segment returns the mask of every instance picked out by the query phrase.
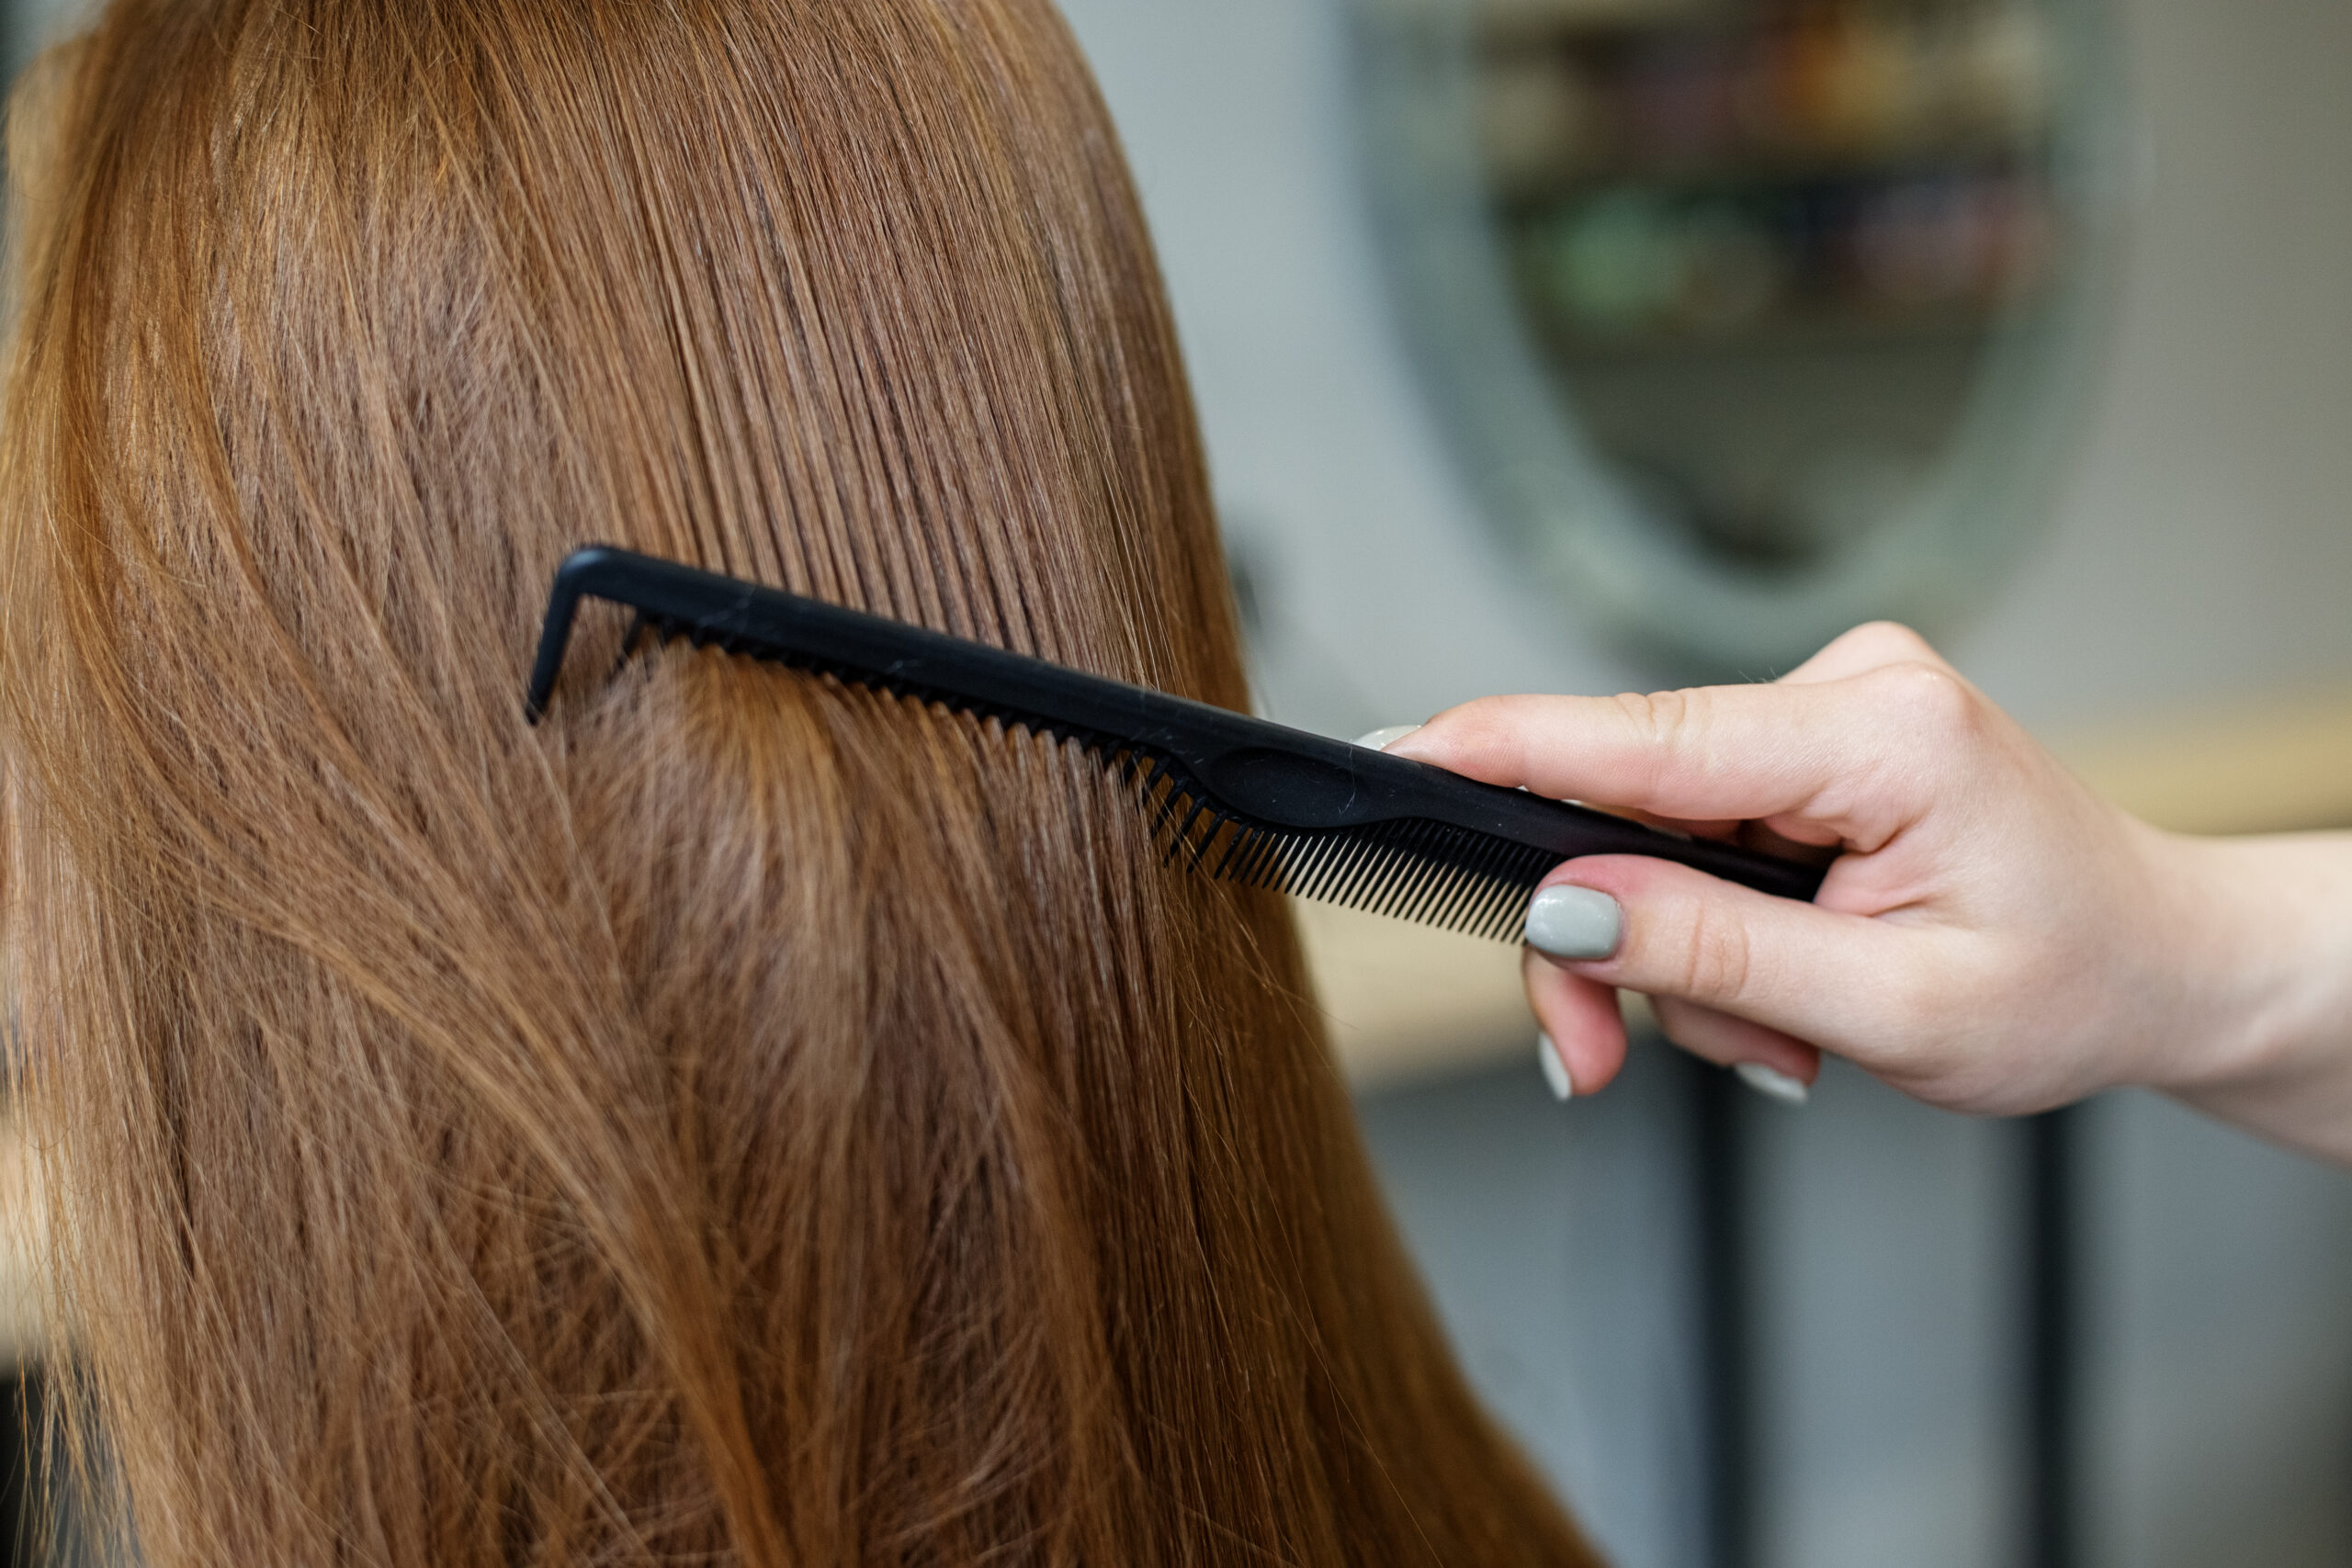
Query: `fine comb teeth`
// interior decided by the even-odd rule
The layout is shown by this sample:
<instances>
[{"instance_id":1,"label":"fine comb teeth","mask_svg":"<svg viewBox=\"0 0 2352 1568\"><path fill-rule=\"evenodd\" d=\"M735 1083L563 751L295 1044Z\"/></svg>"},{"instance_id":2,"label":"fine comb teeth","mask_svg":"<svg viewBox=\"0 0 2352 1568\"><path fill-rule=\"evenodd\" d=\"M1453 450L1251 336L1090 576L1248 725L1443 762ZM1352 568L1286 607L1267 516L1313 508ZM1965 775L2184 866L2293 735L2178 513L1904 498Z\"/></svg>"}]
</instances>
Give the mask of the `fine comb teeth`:
<instances>
[{"instance_id":1,"label":"fine comb teeth","mask_svg":"<svg viewBox=\"0 0 2352 1568\"><path fill-rule=\"evenodd\" d=\"M1353 828L1317 829L1280 827L1238 811L1167 759L1134 750L1114 754L1079 737L1091 753L1106 760L1122 781L1139 779L1155 840L1165 846L1165 858L1227 880L1489 938L1516 935L1532 891L1558 860L1546 852L1473 829L1421 819L1405 819Z\"/></svg>"},{"instance_id":2,"label":"fine comb teeth","mask_svg":"<svg viewBox=\"0 0 2352 1568\"><path fill-rule=\"evenodd\" d=\"M1224 879L1490 938L1516 938L1534 887L1561 861L1592 853L1637 853L1677 861L1770 893L1810 900L1822 871L1718 843L1679 838L1604 814L1474 782L1433 768L1204 705L678 564L604 547L576 551L557 572L526 709L536 724L553 693L580 599L601 598L635 611L623 658L650 633L663 642L684 639L1016 726L1079 746L1135 792L1166 858Z\"/></svg>"}]
</instances>

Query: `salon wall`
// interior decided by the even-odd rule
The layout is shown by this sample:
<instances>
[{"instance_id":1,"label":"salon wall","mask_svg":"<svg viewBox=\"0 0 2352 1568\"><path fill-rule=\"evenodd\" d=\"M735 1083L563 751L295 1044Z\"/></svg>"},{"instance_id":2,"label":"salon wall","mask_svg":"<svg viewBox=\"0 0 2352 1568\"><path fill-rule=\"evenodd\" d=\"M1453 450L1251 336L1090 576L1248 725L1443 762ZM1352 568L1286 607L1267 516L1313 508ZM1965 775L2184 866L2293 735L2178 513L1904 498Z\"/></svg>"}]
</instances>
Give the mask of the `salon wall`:
<instances>
[{"instance_id":1,"label":"salon wall","mask_svg":"<svg viewBox=\"0 0 2352 1568\"><path fill-rule=\"evenodd\" d=\"M2352 8L2336 0L2116 0L2109 7L2129 108L2105 358L2043 536L1979 615L1943 639L1962 667L2000 700L2056 738L2121 717L2352 682ZM1344 0L1062 0L1092 54L1144 184L1202 399L1221 497L1261 608L1261 694L1278 715L1338 735L1408 719L1491 689L1619 690L1649 675L1524 587L1487 540L1410 377L1372 253L1350 134ZM1757 1561L1810 1568L2007 1564L2018 1561L2018 1144L2014 1128L1924 1112L1854 1075L1833 1070L1807 1112L1753 1112L1761 1476ZM2121 1567L2341 1562L2351 1557L2352 1182L2133 1096L2095 1108L2088 1121L2087 1562ZM1690 1321L1673 1100L1641 1074L1621 1100L1552 1108L1532 1065L1372 1096L1366 1126L1470 1368L1625 1568L1695 1565L1691 1372L1670 1330Z\"/></svg>"}]
</instances>

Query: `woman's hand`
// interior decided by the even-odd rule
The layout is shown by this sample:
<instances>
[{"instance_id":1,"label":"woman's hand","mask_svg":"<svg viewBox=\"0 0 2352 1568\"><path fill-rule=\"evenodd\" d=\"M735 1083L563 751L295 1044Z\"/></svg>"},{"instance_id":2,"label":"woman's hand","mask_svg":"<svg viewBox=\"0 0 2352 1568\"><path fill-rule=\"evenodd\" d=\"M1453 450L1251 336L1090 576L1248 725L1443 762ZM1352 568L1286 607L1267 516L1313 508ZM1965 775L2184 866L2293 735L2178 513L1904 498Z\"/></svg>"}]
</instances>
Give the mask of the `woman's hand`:
<instances>
[{"instance_id":1,"label":"woman's hand","mask_svg":"<svg viewBox=\"0 0 2352 1568\"><path fill-rule=\"evenodd\" d=\"M1613 807L1693 832L1838 855L1816 905L1772 898L1662 861L1614 855L1571 862L1549 877L1532 918L1527 981L1531 1002L1580 1094L1614 1077L1627 1048L1614 992L1647 994L1668 1037L1708 1060L1760 1066L1810 1082L1826 1050L1931 1103L1975 1112L2029 1112L2123 1082L2162 1087L2304 1145L2352 1156L2352 844L2329 839L2206 842L2165 836L2104 804L1908 629L1878 624L1849 633L1778 683L1601 699L1530 696L1486 699L1446 712L1388 750L1498 784Z\"/></svg>"}]
</instances>

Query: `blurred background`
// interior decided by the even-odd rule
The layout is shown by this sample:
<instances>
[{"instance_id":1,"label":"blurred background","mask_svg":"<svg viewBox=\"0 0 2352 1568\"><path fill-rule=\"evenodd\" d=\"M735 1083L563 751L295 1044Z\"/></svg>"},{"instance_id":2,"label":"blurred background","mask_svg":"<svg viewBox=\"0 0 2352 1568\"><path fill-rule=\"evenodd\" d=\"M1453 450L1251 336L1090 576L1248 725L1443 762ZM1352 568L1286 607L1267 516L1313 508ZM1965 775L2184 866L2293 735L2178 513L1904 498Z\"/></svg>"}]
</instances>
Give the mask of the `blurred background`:
<instances>
[{"instance_id":1,"label":"blurred background","mask_svg":"<svg viewBox=\"0 0 2352 1568\"><path fill-rule=\"evenodd\" d=\"M2352 826L2352 6L2341 0L1063 0L1122 126L1160 246L1202 404L1264 708L1288 723L1347 737L1495 690L1601 691L1772 676L1853 622L1909 619L2109 795L2165 825L2201 832ZM1561 1108L1542 1087L1510 948L1303 909L1325 1002L1393 1201L1471 1373L1622 1568L2331 1564L2352 1561L2352 1181L2134 1095L2018 1124L1941 1117L1833 1067L1803 1111L1761 1102L1651 1040L1607 1094ZM12 0L0 36L17 62L65 6Z\"/></svg>"}]
</instances>

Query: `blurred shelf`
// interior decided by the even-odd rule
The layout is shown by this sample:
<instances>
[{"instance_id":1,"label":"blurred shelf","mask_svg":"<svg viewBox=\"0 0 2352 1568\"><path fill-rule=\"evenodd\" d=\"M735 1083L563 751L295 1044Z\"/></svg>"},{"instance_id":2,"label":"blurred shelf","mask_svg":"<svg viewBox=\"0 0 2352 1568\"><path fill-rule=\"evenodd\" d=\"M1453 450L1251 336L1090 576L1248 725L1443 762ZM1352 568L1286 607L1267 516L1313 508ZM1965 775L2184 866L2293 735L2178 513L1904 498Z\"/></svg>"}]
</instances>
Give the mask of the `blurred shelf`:
<instances>
[{"instance_id":1,"label":"blurred shelf","mask_svg":"<svg viewBox=\"0 0 2352 1568\"><path fill-rule=\"evenodd\" d=\"M2157 826L2183 833L2230 834L2352 828L2352 689L2338 689L2085 729L2052 739L2052 749L2098 793ZM1466 1070L1532 1055L1533 1032L1520 990L1520 950L1353 911L1301 904L1297 907L1310 964L1341 1066L1353 1085L1367 1088Z\"/></svg>"},{"instance_id":2,"label":"blurred shelf","mask_svg":"<svg viewBox=\"0 0 2352 1568\"><path fill-rule=\"evenodd\" d=\"M1507 220L1529 220L1583 197L1630 186L1666 196L1776 192L1827 186L1839 186L2033 172L2047 166L2050 150L2042 144L1989 136L1897 143L1877 147L1763 149L1689 158L1617 158L1563 167L1546 175L1520 174L1498 184L1496 202Z\"/></svg>"},{"instance_id":3,"label":"blurred shelf","mask_svg":"<svg viewBox=\"0 0 2352 1568\"><path fill-rule=\"evenodd\" d=\"M1477 38L1491 48L1535 47L1591 41L1603 44L1661 33L1683 34L1735 30L1747 8L1721 0L1479 0L1475 26ZM1984 9L1983 0L1844 0L1847 11L1907 22L1925 12L1966 15Z\"/></svg>"},{"instance_id":4,"label":"blurred shelf","mask_svg":"<svg viewBox=\"0 0 2352 1568\"><path fill-rule=\"evenodd\" d=\"M2022 305L2006 304L1996 307L1968 306L1928 309L1781 310L1756 320L1669 330L1645 327L1613 334L1556 327L1544 340L1560 362L1570 367L1667 358L1820 352L1893 351L1918 348L1947 350L1989 339Z\"/></svg>"},{"instance_id":5,"label":"blurred shelf","mask_svg":"<svg viewBox=\"0 0 2352 1568\"><path fill-rule=\"evenodd\" d=\"M1702 0L1480 0L1474 23L1477 38L1487 47L1546 47L1566 40L1591 39L1610 39L1665 30L1694 30L1722 17L1724 6Z\"/></svg>"}]
</instances>

